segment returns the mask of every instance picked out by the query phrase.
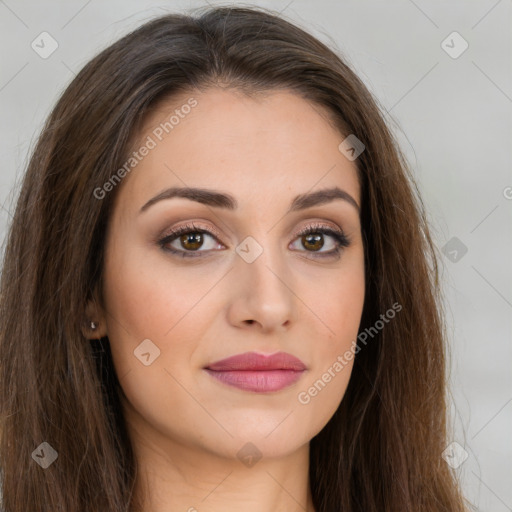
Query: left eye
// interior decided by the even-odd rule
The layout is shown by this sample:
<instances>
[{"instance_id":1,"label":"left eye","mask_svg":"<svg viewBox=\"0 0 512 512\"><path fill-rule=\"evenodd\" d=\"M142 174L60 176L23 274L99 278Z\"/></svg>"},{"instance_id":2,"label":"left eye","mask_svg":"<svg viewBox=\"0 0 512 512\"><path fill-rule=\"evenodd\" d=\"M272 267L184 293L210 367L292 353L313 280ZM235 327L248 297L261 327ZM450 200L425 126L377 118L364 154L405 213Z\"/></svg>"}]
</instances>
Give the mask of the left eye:
<instances>
[{"instance_id":1,"label":"left eye","mask_svg":"<svg viewBox=\"0 0 512 512\"><path fill-rule=\"evenodd\" d=\"M336 249L336 243L333 236L331 236L323 230L316 230L307 232L301 235L294 244L300 243L304 247L308 249L308 252L320 252L321 249L325 249L325 238L326 236L331 238L331 251L328 246L327 249L321 252L330 252Z\"/></svg>"},{"instance_id":2,"label":"left eye","mask_svg":"<svg viewBox=\"0 0 512 512\"><path fill-rule=\"evenodd\" d=\"M313 257L326 257L338 255L342 249L350 245L350 241L346 235L341 231L328 227L320 225L314 225L303 230L296 236L300 237L297 242L301 243L303 247L307 248L309 253L313 253ZM335 241L331 244L332 248L329 250L321 251L319 250L324 248L324 241L325 235Z\"/></svg>"}]
</instances>

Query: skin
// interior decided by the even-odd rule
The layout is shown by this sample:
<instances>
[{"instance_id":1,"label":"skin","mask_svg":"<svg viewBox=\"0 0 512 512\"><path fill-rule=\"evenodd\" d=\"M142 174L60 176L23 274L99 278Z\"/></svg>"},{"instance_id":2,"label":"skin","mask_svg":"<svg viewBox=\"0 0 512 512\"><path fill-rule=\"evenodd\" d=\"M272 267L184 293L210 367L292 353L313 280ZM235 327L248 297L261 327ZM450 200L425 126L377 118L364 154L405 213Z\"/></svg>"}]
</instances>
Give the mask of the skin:
<instances>
[{"instance_id":1,"label":"skin","mask_svg":"<svg viewBox=\"0 0 512 512\"><path fill-rule=\"evenodd\" d=\"M360 207L360 191L355 165L337 149L344 136L329 123L324 111L285 89L250 98L238 91L216 88L168 99L147 117L139 139L142 143L154 128L191 97L199 102L125 178L119 186L107 236L102 296L104 308L90 304L90 313L101 325L93 338L108 335L115 367L125 396L120 397L140 469L136 494L144 496L144 512L314 511L308 480L309 441L322 429L335 412L345 393L354 361L349 362L308 404L299 403L298 394L308 390L351 345L357 336L364 300L364 256L359 212L350 202L338 199L300 211L287 213L291 200L298 195L336 186L349 193ZM283 350L301 359L308 366L299 381L284 390L268 393L245 391L221 383L203 371L206 364L248 351L270 354ZM172 228L192 221L203 229L219 231L220 237L204 235L201 257L187 259L164 251L157 241ZM140 214L141 207L150 199L171 186L210 188L233 195L240 205L232 211L178 197L159 201ZM295 233L314 224L342 229L351 242L338 255L322 258ZM264 252L250 264L235 251L247 236L252 236ZM133 353L146 338L159 348L161 354L147 367ZM236 454L247 442L255 446L263 458L249 468ZM336 247L337 241L327 233L321 253ZM177 238L167 245L181 251L191 250Z\"/></svg>"}]
</instances>

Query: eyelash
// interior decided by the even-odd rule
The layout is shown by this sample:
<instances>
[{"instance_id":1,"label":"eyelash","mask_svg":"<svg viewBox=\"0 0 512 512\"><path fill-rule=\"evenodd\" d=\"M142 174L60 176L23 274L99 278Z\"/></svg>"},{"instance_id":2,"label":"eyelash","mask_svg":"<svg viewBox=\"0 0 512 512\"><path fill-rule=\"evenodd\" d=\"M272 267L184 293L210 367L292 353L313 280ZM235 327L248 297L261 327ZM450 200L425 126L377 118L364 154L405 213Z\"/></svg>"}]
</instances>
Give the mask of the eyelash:
<instances>
[{"instance_id":1,"label":"eyelash","mask_svg":"<svg viewBox=\"0 0 512 512\"><path fill-rule=\"evenodd\" d=\"M195 251L179 250L172 248L166 246L183 234L197 233L209 235L218 240L218 235L192 223L180 227L172 231L162 238L157 242L161 249L172 254L185 258L194 257L203 257L205 253L210 251ZM314 224L303 229L294 236L296 238L311 234L321 234L333 237L337 243L336 248L326 252L305 251L313 254L315 258L324 258L338 256L342 250L350 245L351 241L343 232L334 229L321 224Z\"/></svg>"}]
</instances>

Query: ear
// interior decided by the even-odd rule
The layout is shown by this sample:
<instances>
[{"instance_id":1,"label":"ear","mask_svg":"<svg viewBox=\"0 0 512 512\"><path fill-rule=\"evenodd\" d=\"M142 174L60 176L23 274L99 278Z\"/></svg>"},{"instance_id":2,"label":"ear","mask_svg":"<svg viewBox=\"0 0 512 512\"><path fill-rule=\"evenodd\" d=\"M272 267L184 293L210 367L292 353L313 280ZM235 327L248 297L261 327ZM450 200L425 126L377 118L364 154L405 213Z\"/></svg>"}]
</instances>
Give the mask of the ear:
<instances>
[{"instance_id":1,"label":"ear","mask_svg":"<svg viewBox=\"0 0 512 512\"><path fill-rule=\"evenodd\" d=\"M97 299L97 294L92 299L88 300L85 311L85 317L83 320L81 329L84 336L88 339L98 339L107 336L106 316Z\"/></svg>"}]
</instances>

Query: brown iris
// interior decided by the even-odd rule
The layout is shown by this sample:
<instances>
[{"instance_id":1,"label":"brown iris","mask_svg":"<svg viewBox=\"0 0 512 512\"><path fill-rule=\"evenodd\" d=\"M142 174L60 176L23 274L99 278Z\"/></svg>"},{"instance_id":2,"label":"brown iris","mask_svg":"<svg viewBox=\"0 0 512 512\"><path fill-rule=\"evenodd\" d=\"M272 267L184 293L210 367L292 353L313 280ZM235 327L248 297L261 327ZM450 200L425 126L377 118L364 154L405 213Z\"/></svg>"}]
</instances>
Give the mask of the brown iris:
<instances>
[{"instance_id":1,"label":"brown iris","mask_svg":"<svg viewBox=\"0 0 512 512\"><path fill-rule=\"evenodd\" d=\"M203 243L203 233L188 233L180 236L180 240L184 248L188 249L193 250L200 248Z\"/></svg>"},{"instance_id":2,"label":"brown iris","mask_svg":"<svg viewBox=\"0 0 512 512\"><path fill-rule=\"evenodd\" d=\"M323 240L323 236L320 234L309 234L302 236L302 242L304 246L305 247L314 251L316 251L322 248L324 244Z\"/></svg>"},{"instance_id":3,"label":"brown iris","mask_svg":"<svg viewBox=\"0 0 512 512\"><path fill-rule=\"evenodd\" d=\"M187 233L180 236L181 243L184 248L190 250L194 250L198 249L202 246L203 242L203 233L196 232L194 233ZM302 242L305 248L314 251L318 251L323 247L324 243L323 239L323 235L319 234L312 234L302 235Z\"/></svg>"}]
</instances>

